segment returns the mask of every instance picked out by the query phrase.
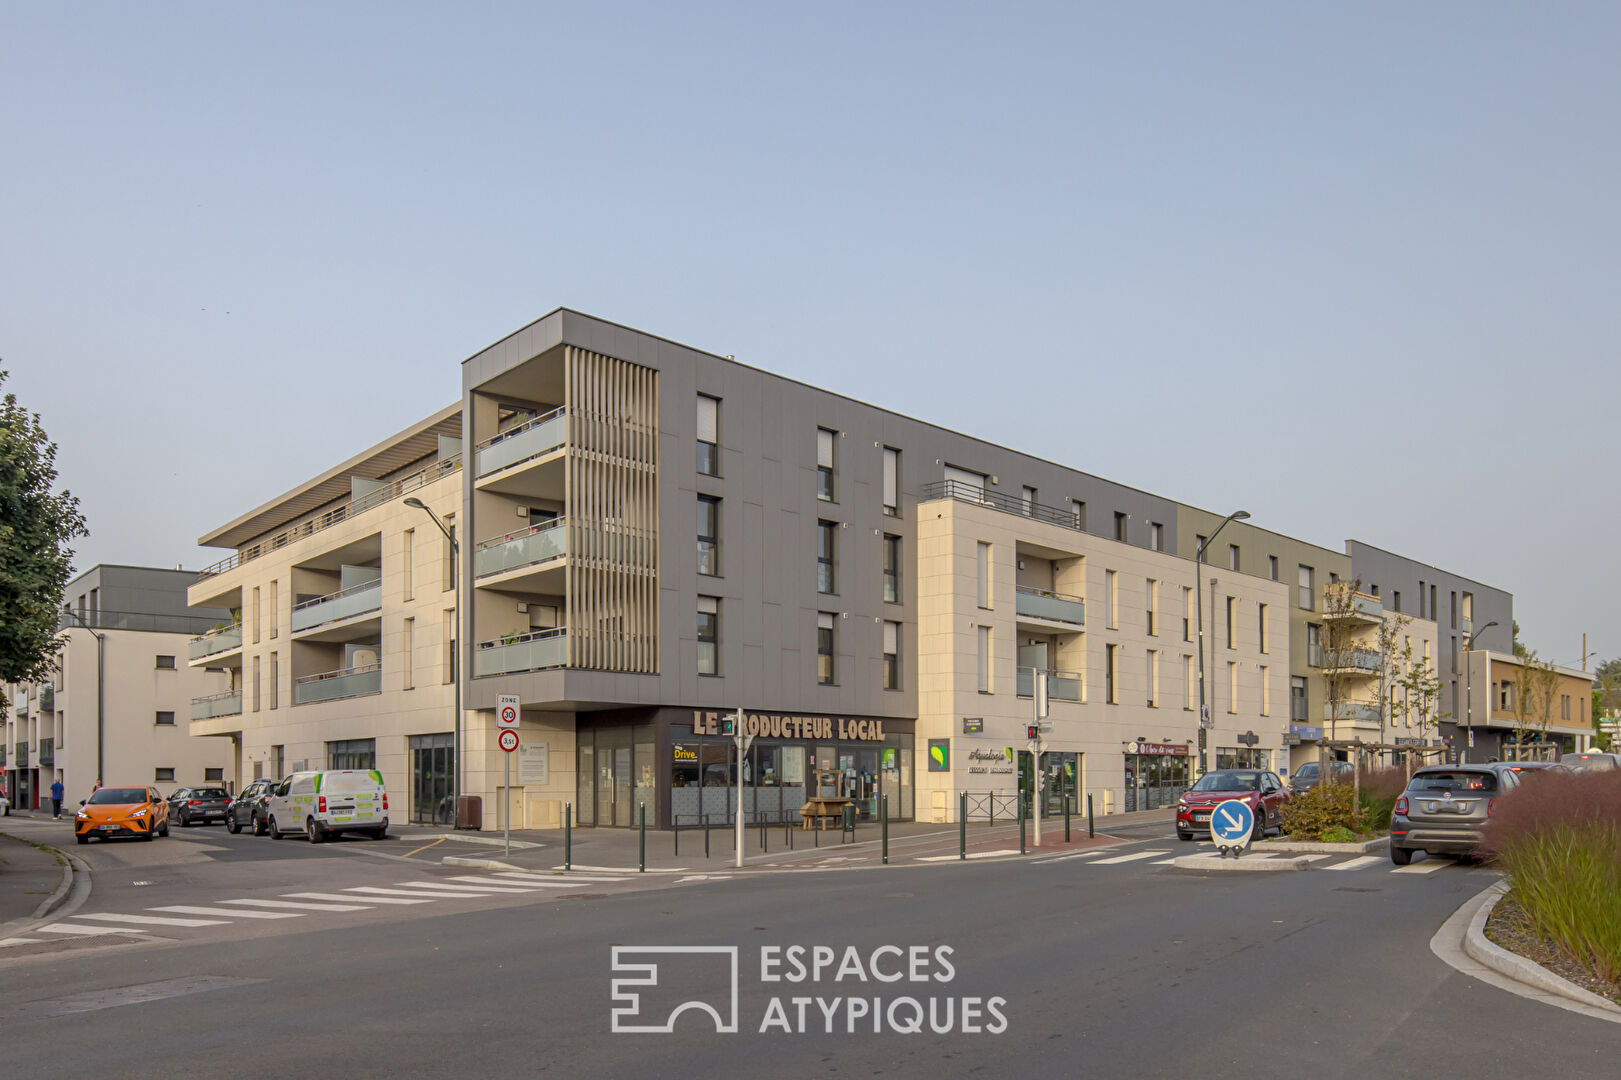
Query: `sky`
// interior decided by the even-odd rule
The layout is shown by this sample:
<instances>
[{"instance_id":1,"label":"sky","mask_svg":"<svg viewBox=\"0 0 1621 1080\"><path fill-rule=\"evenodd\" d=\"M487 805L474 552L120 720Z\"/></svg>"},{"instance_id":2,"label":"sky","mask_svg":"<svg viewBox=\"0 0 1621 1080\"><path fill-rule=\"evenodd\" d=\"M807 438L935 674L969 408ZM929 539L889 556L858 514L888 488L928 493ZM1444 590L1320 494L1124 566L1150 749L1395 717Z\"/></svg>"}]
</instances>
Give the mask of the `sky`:
<instances>
[{"instance_id":1,"label":"sky","mask_svg":"<svg viewBox=\"0 0 1621 1080\"><path fill-rule=\"evenodd\" d=\"M1560 663L1621 654L1615 442L1605 427L1620 393L1621 4L845 4L0 3L0 368L59 445L58 467L92 528L74 561L203 566L226 553L196 546L200 535L458 398L460 360L559 305L581 310L1211 510L1250 509L1255 524L1336 548L1355 537L1511 591L1525 642Z\"/></svg>"}]
</instances>

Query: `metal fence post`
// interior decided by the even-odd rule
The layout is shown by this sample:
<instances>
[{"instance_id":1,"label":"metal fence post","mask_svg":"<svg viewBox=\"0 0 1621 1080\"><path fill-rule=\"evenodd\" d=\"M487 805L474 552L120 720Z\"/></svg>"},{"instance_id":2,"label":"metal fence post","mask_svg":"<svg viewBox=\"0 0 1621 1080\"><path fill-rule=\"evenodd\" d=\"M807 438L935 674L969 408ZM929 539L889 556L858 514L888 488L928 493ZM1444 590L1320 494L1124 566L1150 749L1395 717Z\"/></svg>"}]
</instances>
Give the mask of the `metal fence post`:
<instances>
[{"instance_id":1,"label":"metal fence post","mask_svg":"<svg viewBox=\"0 0 1621 1080\"><path fill-rule=\"evenodd\" d=\"M565 870L571 870L572 830L572 803L565 803L565 812L564 838L565 844Z\"/></svg>"},{"instance_id":2,"label":"metal fence post","mask_svg":"<svg viewBox=\"0 0 1621 1080\"><path fill-rule=\"evenodd\" d=\"M706 859L710 858L710 838L709 817L707 813L700 814L702 818L704 831L704 850Z\"/></svg>"},{"instance_id":3,"label":"metal fence post","mask_svg":"<svg viewBox=\"0 0 1621 1080\"><path fill-rule=\"evenodd\" d=\"M1020 839L1020 854L1023 855L1027 853L1026 841L1026 822L1024 801L1024 797L1021 792L1017 801L1017 810L1019 819Z\"/></svg>"},{"instance_id":4,"label":"metal fence post","mask_svg":"<svg viewBox=\"0 0 1621 1080\"><path fill-rule=\"evenodd\" d=\"M672 814L672 829L674 844L674 848L673 855L679 857L679 815Z\"/></svg>"},{"instance_id":5,"label":"metal fence post","mask_svg":"<svg viewBox=\"0 0 1621 1080\"><path fill-rule=\"evenodd\" d=\"M882 859L882 865L889 865L889 840L887 808L888 804L888 794L880 796Z\"/></svg>"},{"instance_id":6,"label":"metal fence post","mask_svg":"<svg viewBox=\"0 0 1621 1080\"><path fill-rule=\"evenodd\" d=\"M966 832L968 799L967 792L962 792L959 797L959 861L966 860Z\"/></svg>"},{"instance_id":7,"label":"metal fence post","mask_svg":"<svg viewBox=\"0 0 1621 1080\"><path fill-rule=\"evenodd\" d=\"M639 804L639 873L645 873L646 867L646 810L645 802Z\"/></svg>"},{"instance_id":8,"label":"metal fence post","mask_svg":"<svg viewBox=\"0 0 1621 1080\"><path fill-rule=\"evenodd\" d=\"M1064 813L1064 840L1067 845L1071 841L1070 822L1070 798L1066 795L1063 799Z\"/></svg>"},{"instance_id":9,"label":"metal fence post","mask_svg":"<svg viewBox=\"0 0 1621 1080\"><path fill-rule=\"evenodd\" d=\"M1089 838L1095 837L1093 810L1093 796L1088 792L1087 799L1087 825Z\"/></svg>"}]
</instances>

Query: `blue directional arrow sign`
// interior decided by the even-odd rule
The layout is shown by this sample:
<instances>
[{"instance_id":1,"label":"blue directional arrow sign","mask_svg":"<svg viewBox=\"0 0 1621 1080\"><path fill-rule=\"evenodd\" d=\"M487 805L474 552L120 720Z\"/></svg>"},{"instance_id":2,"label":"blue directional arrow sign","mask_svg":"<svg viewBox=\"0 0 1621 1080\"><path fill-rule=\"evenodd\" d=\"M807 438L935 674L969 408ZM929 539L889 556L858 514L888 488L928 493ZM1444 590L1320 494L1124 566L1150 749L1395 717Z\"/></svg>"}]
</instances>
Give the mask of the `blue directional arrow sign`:
<instances>
[{"instance_id":1,"label":"blue directional arrow sign","mask_svg":"<svg viewBox=\"0 0 1621 1080\"><path fill-rule=\"evenodd\" d=\"M1252 809L1244 800L1230 800L1219 803L1211 815L1210 826L1212 839L1220 848L1241 848L1247 845L1253 833L1255 817Z\"/></svg>"}]
</instances>

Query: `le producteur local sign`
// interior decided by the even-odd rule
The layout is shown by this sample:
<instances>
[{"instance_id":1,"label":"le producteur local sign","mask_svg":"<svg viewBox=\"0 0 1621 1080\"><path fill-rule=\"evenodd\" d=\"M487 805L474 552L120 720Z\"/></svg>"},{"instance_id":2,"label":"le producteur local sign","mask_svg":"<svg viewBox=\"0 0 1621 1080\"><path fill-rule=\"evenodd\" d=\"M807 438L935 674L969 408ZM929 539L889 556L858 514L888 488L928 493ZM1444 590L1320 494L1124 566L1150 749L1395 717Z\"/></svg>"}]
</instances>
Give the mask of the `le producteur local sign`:
<instances>
[{"instance_id":1,"label":"le producteur local sign","mask_svg":"<svg viewBox=\"0 0 1621 1080\"><path fill-rule=\"evenodd\" d=\"M742 734L772 738L815 740L884 741L883 721L873 720L744 712L742 722ZM694 734L719 735L721 721L736 715L730 711L695 710L693 714Z\"/></svg>"}]
</instances>

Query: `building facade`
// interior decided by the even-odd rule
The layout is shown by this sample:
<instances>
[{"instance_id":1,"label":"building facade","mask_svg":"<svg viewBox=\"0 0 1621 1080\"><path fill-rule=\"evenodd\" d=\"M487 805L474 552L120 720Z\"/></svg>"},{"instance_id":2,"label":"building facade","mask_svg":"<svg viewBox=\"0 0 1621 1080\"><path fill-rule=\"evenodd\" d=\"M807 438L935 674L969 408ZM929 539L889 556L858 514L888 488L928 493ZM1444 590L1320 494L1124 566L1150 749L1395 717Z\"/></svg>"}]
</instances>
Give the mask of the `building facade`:
<instances>
[{"instance_id":1,"label":"building facade","mask_svg":"<svg viewBox=\"0 0 1621 1080\"><path fill-rule=\"evenodd\" d=\"M1591 673L1553 664L1542 681L1526 675L1526 661L1510 653L1475 648L1461 656L1463 671L1462 707L1456 719L1456 744L1469 761L1514 760L1523 757L1552 757L1563 751L1589 750L1594 732L1591 715L1593 687L1596 677Z\"/></svg>"}]
</instances>

